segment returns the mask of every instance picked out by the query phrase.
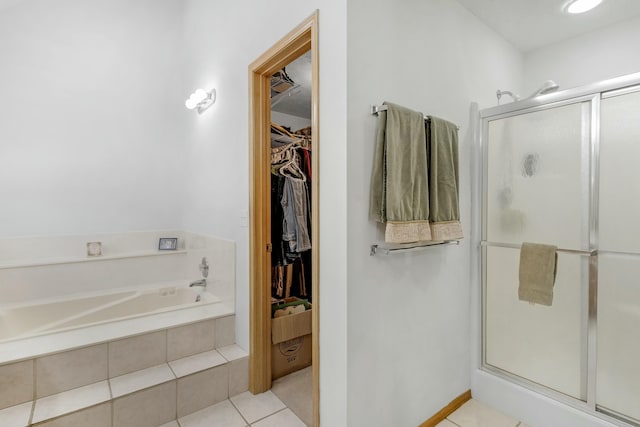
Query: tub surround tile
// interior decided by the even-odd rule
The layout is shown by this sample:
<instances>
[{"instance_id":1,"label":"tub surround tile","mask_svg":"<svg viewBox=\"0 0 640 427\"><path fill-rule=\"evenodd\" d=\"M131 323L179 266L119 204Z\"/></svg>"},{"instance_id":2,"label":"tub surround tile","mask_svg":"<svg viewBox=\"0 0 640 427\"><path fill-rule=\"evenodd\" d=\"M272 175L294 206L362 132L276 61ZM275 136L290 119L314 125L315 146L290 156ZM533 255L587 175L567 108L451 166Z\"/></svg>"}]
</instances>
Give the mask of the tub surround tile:
<instances>
[{"instance_id":1,"label":"tub surround tile","mask_svg":"<svg viewBox=\"0 0 640 427\"><path fill-rule=\"evenodd\" d=\"M206 352L169 362L169 364L178 378L218 366L225 364L227 361L215 350Z\"/></svg>"},{"instance_id":2,"label":"tub surround tile","mask_svg":"<svg viewBox=\"0 0 640 427\"><path fill-rule=\"evenodd\" d=\"M175 379L173 373L167 364L164 364L134 372L110 379L109 381L111 386L112 397L115 398L147 388L155 386Z\"/></svg>"},{"instance_id":3,"label":"tub surround tile","mask_svg":"<svg viewBox=\"0 0 640 427\"><path fill-rule=\"evenodd\" d=\"M176 387L175 380L167 383L122 397L115 399L113 403L113 427L156 427L170 422L176 419Z\"/></svg>"},{"instance_id":4,"label":"tub surround tile","mask_svg":"<svg viewBox=\"0 0 640 427\"><path fill-rule=\"evenodd\" d=\"M244 427L247 425L245 421L228 399L219 403L183 417L179 419L180 427Z\"/></svg>"},{"instance_id":5,"label":"tub surround tile","mask_svg":"<svg viewBox=\"0 0 640 427\"><path fill-rule=\"evenodd\" d=\"M25 427L29 425L29 420L31 412L33 406L33 402L31 401L22 404L10 407L0 410L0 420L2 420L2 427Z\"/></svg>"},{"instance_id":6,"label":"tub surround tile","mask_svg":"<svg viewBox=\"0 0 640 427\"><path fill-rule=\"evenodd\" d=\"M105 403L58 418L33 425L35 427L85 427L89 426L94 427L111 427L111 403Z\"/></svg>"},{"instance_id":7,"label":"tub surround tile","mask_svg":"<svg viewBox=\"0 0 640 427\"><path fill-rule=\"evenodd\" d=\"M71 413L95 405L109 401L111 398L108 381L102 381L97 383L41 398L36 401L32 422L35 423Z\"/></svg>"},{"instance_id":8,"label":"tub surround tile","mask_svg":"<svg viewBox=\"0 0 640 427\"><path fill-rule=\"evenodd\" d=\"M212 413L219 412L219 418L231 427L243 427L248 423L228 399L231 391L233 395L248 391L248 353L235 344L235 315L191 324L35 358L21 362L0 365L0 418L2 427L25 427L33 423L34 427L74 427L78 426L107 427L131 426L136 427L177 427L176 417L186 417L198 411L203 413L186 420L191 425L216 426L219 421L212 421ZM257 421L282 409L280 401L268 391L257 399L239 398L240 405ZM224 344L219 351L211 348L218 343ZM168 357L177 357L184 354L190 354L167 362Z\"/></svg>"},{"instance_id":9,"label":"tub surround tile","mask_svg":"<svg viewBox=\"0 0 640 427\"><path fill-rule=\"evenodd\" d=\"M253 424L252 423L252 427L307 427L305 423L301 420L289 409L285 409L257 422Z\"/></svg>"},{"instance_id":10,"label":"tub surround tile","mask_svg":"<svg viewBox=\"0 0 640 427\"><path fill-rule=\"evenodd\" d=\"M239 346L236 343L231 345L226 346L216 349L227 361L232 361L243 358L249 356L249 354Z\"/></svg>"},{"instance_id":11,"label":"tub surround tile","mask_svg":"<svg viewBox=\"0 0 640 427\"><path fill-rule=\"evenodd\" d=\"M216 329L215 324L215 319L209 320L192 324L170 329L167 332L167 359L170 361L193 355L199 353L215 349L215 335Z\"/></svg>"},{"instance_id":12,"label":"tub surround tile","mask_svg":"<svg viewBox=\"0 0 640 427\"><path fill-rule=\"evenodd\" d=\"M33 400L34 368L33 359L21 362L13 363L0 366L0 409L10 407Z\"/></svg>"},{"instance_id":13,"label":"tub surround tile","mask_svg":"<svg viewBox=\"0 0 640 427\"><path fill-rule=\"evenodd\" d=\"M40 398L101 381L106 380L108 372L107 343L94 346L73 350L36 359L36 397Z\"/></svg>"},{"instance_id":14,"label":"tub surround tile","mask_svg":"<svg viewBox=\"0 0 640 427\"><path fill-rule=\"evenodd\" d=\"M216 319L216 348L224 347L230 345L235 344L235 315L227 316Z\"/></svg>"},{"instance_id":15,"label":"tub surround tile","mask_svg":"<svg viewBox=\"0 0 640 427\"><path fill-rule=\"evenodd\" d=\"M159 365L166 362L166 331L159 331L151 333L115 341L109 343L109 376L112 378L139 370Z\"/></svg>"},{"instance_id":16,"label":"tub surround tile","mask_svg":"<svg viewBox=\"0 0 640 427\"><path fill-rule=\"evenodd\" d=\"M455 424L467 427L481 427L489 425L493 427L516 427L519 423L519 421L501 413L494 409L472 398L447 418Z\"/></svg>"},{"instance_id":17,"label":"tub surround tile","mask_svg":"<svg viewBox=\"0 0 640 427\"><path fill-rule=\"evenodd\" d=\"M242 393L248 390L249 386L249 360L248 356L243 358L234 360L228 363L229 369L229 395L232 396Z\"/></svg>"},{"instance_id":18,"label":"tub surround tile","mask_svg":"<svg viewBox=\"0 0 640 427\"><path fill-rule=\"evenodd\" d=\"M247 391L236 396L229 398L247 422L252 423L268 416L285 408L284 403L270 391L265 392L260 394L254 395Z\"/></svg>"},{"instance_id":19,"label":"tub surround tile","mask_svg":"<svg viewBox=\"0 0 640 427\"><path fill-rule=\"evenodd\" d=\"M435 426L437 427L458 427L457 425L446 419Z\"/></svg>"},{"instance_id":20,"label":"tub surround tile","mask_svg":"<svg viewBox=\"0 0 640 427\"><path fill-rule=\"evenodd\" d=\"M178 379L178 390L177 409L178 417L184 416L228 399L228 367L224 365Z\"/></svg>"}]
</instances>

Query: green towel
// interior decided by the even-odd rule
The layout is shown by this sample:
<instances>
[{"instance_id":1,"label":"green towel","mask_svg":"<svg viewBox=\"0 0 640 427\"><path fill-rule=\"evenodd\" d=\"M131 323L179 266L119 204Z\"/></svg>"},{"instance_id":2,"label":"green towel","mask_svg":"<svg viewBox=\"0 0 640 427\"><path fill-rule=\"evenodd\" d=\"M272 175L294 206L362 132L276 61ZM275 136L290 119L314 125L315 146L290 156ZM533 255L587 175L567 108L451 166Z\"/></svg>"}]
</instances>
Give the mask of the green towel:
<instances>
[{"instance_id":1,"label":"green towel","mask_svg":"<svg viewBox=\"0 0 640 427\"><path fill-rule=\"evenodd\" d=\"M553 288L556 274L557 260L556 246L532 243L522 243L520 254L519 275L519 287L518 292L519 300L535 303L548 306L552 306L553 294Z\"/></svg>"},{"instance_id":2,"label":"green towel","mask_svg":"<svg viewBox=\"0 0 640 427\"><path fill-rule=\"evenodd\" d=\"M459 184L458 161L458 131L456 125L445 120L431 116L426 125L428 162L429 172L429 187L430 203L429 201L431 236L434 241L463 239L463 235L459 211Z\"/></svg>"},{"instance_id":3,"label":"green towel","mask_svg":"<svg viewBox=\"0 0 640 427\"><path fill-rule=\"evenodd\" d=\"M426 139L423 114L391 103L384 103L389 108L379 114L371 189L370 214L372 219L386 224L385 241L392 243L406 243L432 239L428 221L429 217L429 195L427 169Z\"/></svg>"}]
</instances>

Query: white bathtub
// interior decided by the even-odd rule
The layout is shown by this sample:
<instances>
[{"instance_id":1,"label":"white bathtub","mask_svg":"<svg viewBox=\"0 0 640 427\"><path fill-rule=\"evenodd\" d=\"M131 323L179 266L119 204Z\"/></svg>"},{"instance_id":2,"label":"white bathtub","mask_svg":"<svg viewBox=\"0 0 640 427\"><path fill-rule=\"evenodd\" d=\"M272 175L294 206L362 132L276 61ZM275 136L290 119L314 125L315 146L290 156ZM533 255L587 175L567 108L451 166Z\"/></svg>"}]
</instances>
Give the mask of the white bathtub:
<instances>
[{"instance_id":1,"label":"white bathtub","mask_svg":"<svg viewBox=\"0 0 640 427\"><path fill-rule=\"evenodd\" d=\"M141 333L156 329L167 328L208 318L225 316L233 313L233 309L222 303L218 297L197 287L191 288L183 284L140 289L122 290L96 295L72 296L63 300L40 301L36 303L7 306L0 306L0 363L66 349Z\"/></svg>"}]
</instances>

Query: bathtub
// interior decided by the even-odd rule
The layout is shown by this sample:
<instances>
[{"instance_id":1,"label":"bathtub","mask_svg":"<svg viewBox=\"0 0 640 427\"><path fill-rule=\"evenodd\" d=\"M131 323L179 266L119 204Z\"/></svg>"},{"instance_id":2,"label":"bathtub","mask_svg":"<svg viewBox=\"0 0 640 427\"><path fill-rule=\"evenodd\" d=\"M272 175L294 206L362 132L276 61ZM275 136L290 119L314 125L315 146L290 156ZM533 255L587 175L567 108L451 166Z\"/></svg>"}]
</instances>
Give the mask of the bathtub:
<instances>
[{"instance_id":1,"label":"bathtub","mask_svg":"<svg viewBox=\"0 0 640 427\"><path fill-rule=\"evenodd\" d=\"M90 294L70 296L64 299L48 300L9 306L0 306L0 363L68 349L160 329L168 328L209 318L214 318L233 314L234 310L222 303L219 297L198 287L190 288L184 282L179 284L165 285L135 289L122 289L99 294Z\"/></svg>"}]
</instances>

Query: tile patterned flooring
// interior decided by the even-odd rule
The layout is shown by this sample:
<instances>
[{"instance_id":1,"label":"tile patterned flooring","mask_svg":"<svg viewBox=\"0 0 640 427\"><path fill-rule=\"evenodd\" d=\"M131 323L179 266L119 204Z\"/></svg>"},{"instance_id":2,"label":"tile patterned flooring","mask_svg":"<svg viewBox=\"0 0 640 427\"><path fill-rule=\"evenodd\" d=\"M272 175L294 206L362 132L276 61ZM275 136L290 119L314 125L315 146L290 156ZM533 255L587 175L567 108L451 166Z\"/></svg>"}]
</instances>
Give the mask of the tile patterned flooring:
<instances>
[{"instance_id":1,"label":"tile patterned flooring","mask_svg":"<svg viewBox=\"0 0 640 427\"><path fill-rule=\"evenodd\" d=\"M253 395L249 392L244 392L229 399L178 419L178 421L166 424L161 427L292 427L307 427L305 423L298 418L271 390L261 394Z\"/></svg>"},{"instance_id":2,"label":"tile patterned flooring","mask_svg":"<svg viewBox=\"0 0 640 427\"><path fill-rule=\"evenodd\" d=\"M462 406L443 421L436 426L439 427L529 427L522 422L508 416L476 400L471 399Z\"/></svg>"},{"instance_id":3,"label":"tile patterned flooring","mask_svg":"<svg viewBox=\"0 0 640 427\"><path fill-rule=\"evenodd\" d=\"M177 421L161 427L307 427L311 425L312 410L311 391L311 369L310 367L274 381L272 390L258 395L253 395L249 392L245 392L222 402L181 418ZM508 416L476 400L473 399L467 402L436 427L530 427L524 423Z\"/></svg>"},{"instance_id":4,"label":"tile patterned flooring","mask_svg":"<svg viewBox=\"0 0 640 427\"><path fill-rule=\"evenodd\" d=\"M241 393L219 403L182 417L160 427L306 427L310 426L312 414L312 399L311 395L312 381L311 366L274 381L272 390L258 395L253 395L249 392Z\"/></svg>"},{"instance_id":5,"label":"tile patterned flooring","mask_svg":"<svg viewBox=\"0 0 640 427\"><path fill-rule=\"evenodd\" d=\"M311 369L310 367L274 381L272 390L258 395L253 395L249 392L245 392L222 402L181 418L176 422L169 423L161 427L310 427L312 413L311 390ZM472 399L459 408L445 420L439 423L437 427L529 427L525 423L510 417L476 400Z\"/></svg>"},{"instance_id":6,"label":"tile patterned flooring","mask_svg":"<svg viewBox=\"0 0 640 427\"><path fill-rule=\"evenodd\" d=\"M312 391L313 387L312 366L305 368L278 379L273 382L271 390L294 413L308 426L312 426L313 422L313 404Z\"/></svg>"}]
</instances>

